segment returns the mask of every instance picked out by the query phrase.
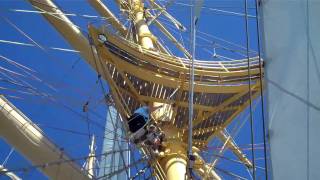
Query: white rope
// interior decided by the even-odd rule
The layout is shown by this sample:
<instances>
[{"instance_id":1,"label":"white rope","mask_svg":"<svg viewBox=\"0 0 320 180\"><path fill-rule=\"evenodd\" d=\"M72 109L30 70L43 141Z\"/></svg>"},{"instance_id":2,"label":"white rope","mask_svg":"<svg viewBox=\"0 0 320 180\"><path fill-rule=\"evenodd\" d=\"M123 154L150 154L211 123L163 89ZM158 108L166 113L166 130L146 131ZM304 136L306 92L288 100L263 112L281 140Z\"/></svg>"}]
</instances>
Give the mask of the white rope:
<instances>
[{"instance_id":1,"label":"white rope","mask_svg":"<svg viewBox=\"0 0 320 180\"><path fill-rule=\"evenodd\" d=\"M24 9L9 9L9 11L14 12L21 13L25 13L42 14L46 14L57 15L61 15L77 17L77 16L79 17L92 18L105 20L110 18L100 17L102 16L91 15L83 14L67 13L60 12L58 13L51 13L43 11L30 10Z\"/></svg>"},{"instance_id":2,"label":"white rope","mask_svg":"<svg viewBox=\"0 0 320 180\"><path fill-rule=\"evenodd\" d=\"M36 47L36 45L28 43L21 42L15 41L6 40L0 39L0 43L9 44L24 46L32 47ZM75 53L79 53L79 51L72 49L63 48L57 47L45 47L46 49L50 49L59 51L70 52Z\"/></svg>"},{"instance_id":3,"label":"white rope","mask_svg":"<svg viewBox=\"0 0 320 180\"><path fill-rule=\"evenodd\" d=\"M8 154L2 164L3 168L5 166L11 155L14 151L14 148L11 148L10 152Z\"/></svg>"}]
</instances>

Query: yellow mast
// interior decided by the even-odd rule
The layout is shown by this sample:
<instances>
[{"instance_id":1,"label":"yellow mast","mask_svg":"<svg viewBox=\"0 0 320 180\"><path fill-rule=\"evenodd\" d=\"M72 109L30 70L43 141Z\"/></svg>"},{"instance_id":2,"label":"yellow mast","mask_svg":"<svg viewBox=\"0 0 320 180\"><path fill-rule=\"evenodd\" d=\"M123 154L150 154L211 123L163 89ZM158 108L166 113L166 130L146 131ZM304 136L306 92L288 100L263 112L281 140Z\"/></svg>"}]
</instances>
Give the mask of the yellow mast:
<instances>
[{"instance_id":1,"label":"yellow mast","mask_svg":"<svg viewBox=\"0 0 320 180\"><path fill-rule=\"evenodd\" d=\"M146 49L152 50L154 49L154 45L153 41L154 37L150 31L148 26L145 20L144 7L144 3L140 0L132 0L132 4L134 16L134 22L137 30L137 34L139 38L139 42L142 46L142 47Z\"/></svg>"},{"instance_id":2,"label":"yellow mast","mask_svg":"<svg viewBox=\"0 0 320 180\"><path fill-rule=\"evenodd\" d=\"M175 104L172 108L176 109L169 113L164 110L155 116L156 119L166 114L171 114L169 117L172 123L161 127L165 133L168 140L165 145L166 149L162 155L156 158L162 167L166 175L168 180L175 179L185 179L186 169L186 157L187 159L185 137L183 134L184 128L173 126L178 107L184 105L185 101L181 101L176 100ZM99 55L98 51L104 47L97 47L97 51L91 51L89 42L73 24L62 13L57 15L62 21L57 18L45 13L43 14L46 18L64 37L75 49L79 50L81 54L84 58L96 71L101 72L104 66L95 67L93 64L95 56ZM231 93L224 89L232 89L233 95L221 104L214 107L209 107L202 105L194 105L199 111L195 120L195 125L199 124L207 119L211 116L220 111L222 112L228 108L237 110L235 115L246 107L245 104L234 107L229 105L237 101L245 95L247 88L245 85L232 87L228 86L221 86L217 86L199 87L206 83L202 81L201 83L197 84L195 90L202 93ZM146 16L143 0L130 0L123 2L130 3L130 16L134 21L136 27L139 43L143 49L140 52L136 51L135 53L139 53L145 49L150 50L154 50L154 46L157 42L156 39L150 31L148 25L145 20ZM128 65L121 61L122 64L115 59L111 59L109 54L101 54L108 65L114 66L124 78L125 83L132 83L125 73L133 74L140 78L137 74L150 73L151 69L143 69L144 67L129 68L133 65ZM197 159L194 167L196 172L201 175L209 173L208 176L209 179L220 179L218 175L212 170L214 166L209 166L201 159L200 155L195 152ZM211 73L216 73L212 78L219 76L222 81L224 77L231 76L234 72L242 76L246 73L239 64L239 70L230 73L226 63L223 67L213 67L213 70L203 72L207 77ZM168 84L174 81L173 86L178 85L173 76L168 79L164 79L165 75L161 74L161 67L157 72L143 78L151 78L153 82L160 81L164 89L168 88ZM40 4L30 0L33 5L47 12L62 12L49 0L41 0ZM139 89L135 89L134 84L131 84L132 92L136 92L137 99L147 102L158 103L168 103L168 101L153 97L143 97ZM178 64L174 61L169 63L164 62L172 57L163 56L164 59L154 64L163 66L160 63L167 63L164 68L174 67L177 72L187 69L176 65ZM120 94L121 90L114 81L112 76L107 74L104 78L111 84L111 88L117 89ZM181 82L178 93L180 97L182 92L188 88L188 84L184 85L183 71L179 78ZM113 19L114 16L109 11L103 16L110 16L115 27L119 29L123 27L117 19ZM194 135L198 134L201 135L205 134L205 129L213 132L213 128L218 127L206 127L195 130ZM231 148L234 152L240 151L232 141L227 141L227 146ZM238 152L239 159L246 162L247 165L251 163ZM230 122L233 116L229 117L225 123L219 126L224 127ZM197 140L194 146L200 146L200 144L206 140ZM222 135L218 136L220 139L225 140L226 136ZM197 70L197 75L201 75L202 70ZM89 0L93 3L101 2L97 0ZM134 73L130 73L130 69L135 71ZM218 128L214 135L217 136ZM126 73L120 71L122 68ZM154 61L151 57L149 61ZM219 72L214 70L219 68ZM225 73L222 69L227 69ZM131 93L127 91L121 93ZM119 97L114 96L115 100ZM103 11L102 7L99 11ZM114 61L111 63L106 61Z\"/></svg>"},{"instance_id":3,"label":"yellow mast","mask_svg":"<svg viewBox=\"0 0 320 180\"><path fill-rule=\"evenodd\" d=\"M184 180L186 175L186 150L181 142L176 144L171 144L166 148L166 152L160 162L161 166L165 173L168 180ZM139 42L143 48L151 50L154 49L154 37L150 31L148 26L145 20L144 5L141 0L132 0L132 3L135 20L134 20L137 32L139 38ZM172 134L174 137L176 133L172 131L173 127L169 127L164 130L167 135ZM158 114L160 117L164 114ZM167 113L166 111L162 113ZM157 117L154 118L157 119ZM154 103L157 104L159 103Z\"/></svg>"}]
</instances>

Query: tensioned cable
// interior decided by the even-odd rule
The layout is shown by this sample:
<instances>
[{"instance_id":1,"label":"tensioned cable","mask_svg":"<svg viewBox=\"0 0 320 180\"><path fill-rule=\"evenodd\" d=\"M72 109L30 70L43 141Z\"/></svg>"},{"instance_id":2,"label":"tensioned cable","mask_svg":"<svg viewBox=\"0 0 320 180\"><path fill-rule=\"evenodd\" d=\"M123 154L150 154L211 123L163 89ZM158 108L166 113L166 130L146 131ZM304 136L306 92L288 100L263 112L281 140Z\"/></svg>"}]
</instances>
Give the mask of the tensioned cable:
<instances>
[{"instance_id":1,"label":"tensioned cable","mask_svg":"<svg viewBox=\"0 0 320 180\"><path fill-rule=\"evenodd\" d=\"M38 92L31 91L33 92L27 91L27 92L14 89L3 87L1 87L1 90L6 90L20 93L28 95L32 95L41 97L46 99L58 105L68 106L58 100L55 95L50 96L47 94L45 94ZM12 84L12 85L16 85L20 87L29 89L31 88L26 86L20 85L16 83L6 79L1 79L0 77L0 81ZM95 112L90 112L96 116L96 117L101 118L101 115L100 115ZM32 90L34 90L35 89L30 89ZM37 91L36 88L35 91ZM91 118L90 121L92 121ZM94 122L97 123L99 122ZM71 108L70 106L69 108Z\"/></svg>"},{"instance_id":2,"label":"tensioned cable","mask_svg":"<svg viewBox=\"0 0 320 180\"><path fill-rule=\"evenodd\" d=\"M241 56L246 57L245 52L246 54L246 48L232 42L225 40L221 38L216 37L212 35L202 32L200 30L198 31L200 35L197 35L197 39L198 38L202 40L206 43L209 43L209 45L201 45L197 44L196 46L199 46L204 48L202 49L207 49L204 47L213 47L212 43L218 47L215 48L220 48L226 51L228 51ZM181 36L181 32L177 30L176 29L175 27L168 23L162 21L162 23L166 24L169 29L174 33ZM209 40L208 37L221 41L225 43L236 47L240 49L233 49L219 43L219 44L213 40ZM250 54L254 54L257 53L253 50L250 50ZM190 42L190 41L187 37L185 41ZM162 20L167 21L166 19L160 18ZM207 37L205 37L206 35Z\"/></svg>"},{"instance_id":3,"label":"tensioned cable","mask_svg":"<svg viewBox=\"0 0 320 180\"><path fill-rule=\"evenodd\" d=\"M0 77L0 81L6 82L12 84L12 85L16 85L20 87L25 88L29 90L33 90L34 91L29 91L27 92L33 95L45 98L50 101L59 105L60 102L65 108L66 105L61 102L57 101L57 99L53 96L55 95L49 95L45 93L43 93L32 87L16 83L16 82L6 79L1 79ZM94 113L92 113L98 117L101 117L97 115L99 114ZM68 108L70 108L69 106Z\"/></svg>"},{"instance_id":4,"label":"tensioned cable","mask_svg":"<svg viewBox=\"0 0 320 180\"><path fill-rule=\"evenodd\" d=\"M260 19L259 12L259 7L258 0L255 0L255 5L256 9L255 14L256 12L256 22L257 40L257 44L259 60L259 74L260 74L259 78L261 86L260 87L261 105L262 120L263 136L264 157L265 175L266 180L268 180L268 173L267 154L266 137L265 120L264 101L263 81L262 76L262 65L261 56L260 37L260 32L259 17Z\"/></svg>"},{"instance_id":5,"label":"tensioned cable","mask_svg":"<svg viewBox=\"0 0 320 180\"><path fill-rule=\"evenodd\" d=\"M197 39L200 39L207 43L209 43L208 45L204 45L196 44L197 47L200 47L205 50L209 50L207 48L211 48L213 47L212 44L215 41L209 40L205 37L200 36L202 35L197 35ZM229 51L236 54L241 56L246 57L246 56L241 53L242 51L243 50L238 50L229 48L223 45L215 43L218 47L215 48L220 48L224 50ZM184 44L181 32L172 27L167 23L165 22L161 22L163 23L169 26L166 26L171 30L172 30L173 33L179 35L181 40L180 41L181 44ZM186 41L190 43L190 40L187 38L186 37ZM208 47L206 48L204 47Z\"/></svg>"},{"instance_id":6,"label":"tensioned cable","mask_svg":"<svg viewBox=\"0 0 320 180\"><path fill-rule=\"evenodd\" d=\"M131 167L143 162L147 160L143 158L140 159L132 163L127 166L125 166L125 167L115 171L109 174L104 175L96 178L97 180L100 179L105 179L103 178L110 179L115 175L120 173L127 169L131 168Z\"/></svg>"},{"instance_id":7,"label":"tensioned cable","mask_svg":"<svg viewBox=\"0 0 320 180\"><path fill-rule=\"evenodd\" d=\"M96 67L99 78L100 78L99 81L101 85L101 87L103 91L104 93L105 91L104 87L102 83L101 76L104 75L106 77L108 77L108 72L105 71L107 71L105 66L106 64L103 63L99 54L97 54L97 59L95 55L94 57L94 59L95 67ZM90 49L92 54L94 55L94 51L93 48L96 48L92 41L93 41L92 37L88 34L88 36L90 44ZM123 107L127 114L131 113L130 112L130 110L124 99L123 99L121 95L120 97L120 101L122 101L122 102L125 106ZM102 72L98 72L99 68L98 67L97 60L98 62L101 66ZM115 93L120 93L116 91Z\"/></svg>"},{"instance_id":8,"label":"tensioned cable","mask_svg":"<svg viewBox=\"0 0 320 180\"><path fill-rule=\"evenodd\" d=\"M204 151L219 150L223 148L222 146L207 146L205 150L202 151ZM251 145L252 144L241 144L243 145L238 145L238 148L242 150L251 150ZM263 149L263 141L262 143L257 143L253 145L258 149ZM250 147L248 147L249 145Z\"/></svg>"},{"instance_id":9,"label":"tensioned cable","mask_svg":"<svg viewBox=\"0 0 320 180\"><path fill-rule=\"evenodd\" d=\"M145 177L145 173L148 168L150 168L150 166L148 165L146 166L145 166L141 169L133 176L128 179L133 180L138 177L142 175L143 174L144 175L144 179L147 179Z\"/></svg>"},{"instance_id":10,"label":"tensioned cable","mask_svg":"<svg viewBox=\"0 0 320 180\"><path fill-rule=\"evenodd\" d=\"M190 74L189 81L189 108L188 127L188 147L187 151L188 159L188 163L186 171L187 175L191 180L192 178L192 170L193 166L192 161L193 161L192 157L193 157L192 149L193 129L193 107L194 99L193 101L194 93L194 65L195 55L196 27L197 18L195 14L196 8L191 8L191 38L190 36L191 44L190 42L191 57L190 62L191 60L191 66L189 66L189 76ZM196 1L195 0L191 3L196 3Z\"/></svg>"},{"instance_id":11,"label":"tensioned cable","mask_svg":"<svg viewBox=\"0 0 320 180\"><path fill-rule=\"evenodd\" d=\"M109 18L93 15L82 14L72 13L62 13L64 12L58 13L50 13L42 11L33 10L21 9L9 9L9 11L14 12L27 13L42 14L46 14L61 15L77 17L87 18L91 18L105 20L109 19Z\"/></svg>"},{"instance_id":12,"label":"tensioned cable","mask_svg":"<svg viewBox=\"0 0 320 180\"><path fill-rule=\"evenodd\" d=\"M47 53L46 49L39 44L35 41L23 31L19 28L13 23L8 19L5 17L1 16L1 18L3 18L6 22L12 26L24 36L27 38L39 48L46 53ZM49 56L50 58L52 57L50 56Z\"/></svg>"},{"instance_id":13,"label":"tensioned cable","mask_svg":"<svg viewBox=\"0 0 320 180\"><path fill-rule=\"evenodd\" d=\"M30 89L36 91L38 91L32 87L21 84L16 84L19 82L15 82L12 80L13 81L9 80L4 80L5 82L20 86L24 88ZM46 98L50 98L47 96L43 96L43 94L39 93L38 92L37 96L45 97ZM10 60L10 63L14 62L14 61L7 58L6 59L6 60ZM27 92L31 95L32 94L34 95L35 92ZM28 69L29 71L33 71L33 70L28 68L24 66L23 67ZM38 78L37 78L40 82L44 82L44 80L42 80ZM23 65L18 64L19 66L19 67ZM54 98L55 100L57 99L55 98ZM7 77L10 78L12 77ZM9 88L4 88L7 89ZM23 91L22 93L24 93ZM50 100L52 100L51 98ZM56 100L55 102L57 102Z\"/></svg>"},{"instance_id":14,"label":"tensioned cable","mask_svg":"<svg viewBox=\"0 0 320 180\"><path fill-rule=\"evenodd\" d=\"M235 5L230 5L232 4L228 5L221 5L220 3L224 3L227 1L223 0L218 1L220 0L214 0L215 3L219 3L217 5L214 4L209 7L215 8L228 8L237 9L241 9L242 7ZM184 2L186 1L184 0L176 0L177 3ZM169 0L157 0L160 2L166 2ZM248 9L254 9L254 7L248 7ZM210 6L206 6L208 7Z\"/></svg>"},{"instance_id":15,"label":"tensioned cable","mask_svg":"<svg viewBox=\"0 0 320 180\"><path fill-rule=\"evenodd\" d=\"M208 154L210 156L212 156L220 158L228 161L231 162L238 164L244 165L243 164L243 162L239 160L236 160L226 156L218 154L213 154L205 151L201 153ZM259 167L259 169L264 170L264 168L262 167L256 166L257 170ZM264 158L259 158L260 160L264 160ZM214 165L213 169L215 167Z\"/></svg>"},{"instance_id":16,"label":"tensioned cable","mask_svg":"<svg viewBox=\"0 0 320 180\"><path fill-rule=\"evenodd\" d=\"M76 135L84 136L88 136L88 133L80 132L81 131L76 131L72 129L68 129L57 127L52 126L44 124L36 124L40 127L46 128L58 131L60 131L73 134ZM128 140L122 138L122 139L124 140L115 139L106 137L105 135L103 136L95 135L96 138L98 138L110 140L122 142L128 142ZM117 135L116 135L117 137L115 138L121 138Z\"/></svg>"},{"instance_id":17,"label":"tensioned cable","mask_svg":"<svg viewBox=\"0 0 320 180\"><path fill-rule=\"evenodd\" d=\"M53 103L58 104L56 105L60 105L66 109L74 113L83 119L87 120L86 119L86 117L85 117L78 112L73 109L67 105L61 102L56 100L56 99L54 100L50 98L49 97L42 94L37 94L37 96L43 97L47 99ZM98 127L103 128L101 129L105 130L104 127L105 126L103 126L96 121L95 121L91 119L89 119L91 123L92 123ZM36 92L29 92L33 94ZM93 114L95 114L94 112Z\"/></svg>"},{"instance_id":18,"label":"tensioned cable","mask_svg":"<svg viewBox=\"0 0 320 180\"><path fill-rule=\"evenodd\" d=\"M38 43L33 39L26 33L11 21L7 18L3 16L0 13L0 17L5 21L11 26L16 29L19 33L28 39L37 47L47 55L49 59L54 61L55 62L59 62L60 61L55 61L55 58L56 57L50 56L52 55L48 53L47 49ZM83 74L79 74L79 77L80 75L83 79L86 78L87 78L87 76L83 76ZM59 64L60 65L62 69L66 69L64 67Z\"/></svg>"},{"instance_id":19,"label":"tensioned cable","mask_svg":"<svg viewBox=\"0 0 320 180\"><path fill-rule=\"evenodd\" d=\"M44 13L46 13L62 21L64 21L64 20L56 16L57 15L63 15L65 14L70 15L77 16L76 14L72 13L66 13L62 12L60 8L58 7L51 6L45 3L35 0L31 0L32 2L48 7L52 8L56 10L58 10L62 13L51 13L46 11L42 9L37 6L35 6L33 5L34 8L39 10ZM86 29L81 28L75 25L76 24L71 24L72 26L76 26L78 28L82 30L82 31L87 33ZM77 17L86 18L84 19L88 18L87 16L83 17L85 16L79 16ZM66 23L70 23L71 21L70 19L70 22L66 22L65 20Z\"/></svg>"},{"instance_id":20,"label":"tensioned cable","mask_svg":"<svg viewBox=\"0 0 320 180\"><path fill-rule=\"evenodd\" d=\"M307 66L306 70L307 78L307 84L306 89L307 87L307 93L306 97L308 102L310 101L310 42L310 27L309 6L309 0L307 0L306 5L306 31L308 40L307 41L307 62L306 66ZM306 168L307 180L311 179L310 178L310 131L310 107L308 104L307 109L307 117L306 115L307 121L307 129L306 127L307 132L306 153L306 159L307 157Z\"/></svg>"},{"instance_id":21,"label":"tensioned cable","mask_svg":"<svg viewBox=\"0 0 320 180\"><path fill-rule=\"evenodd\" d=\"M252 170L253 174L253 178L254 180L256 179L255 168L255 160L254 145L253 147L254 141L254 127L252 103L252 99L251 84L251 70L250 66L249 47L249 26L247 14L248 14L247 4L247 0L244 0L245 15L245 29L246 41L247 53L248 77L249 96L249 100L250 104L249 103L250 117L250 131L252 150L251 149L252 158L252 162L253 166Z\"/></svg>"},{"instance_id":22,"label":"tensioned cable","mask_svg":"<svg viewBox=\"0 0 320 180\"><path fill-rule=\"evenodd\" d=\"M246 114L246 116L245 115L243 112L239 117L239 119L245 119L241 124L241 121L240 121L235 125L231 131L231 135L230 133L229 137L236 137L240 131L247 121L250 114ZM217 153L220 153L218 154L222 156L223 152L224 153L226 149L226 145L227 141L231 140L228 138L224 145L223 145L221 149L220 147L220 152ZM210 167L213 168L215 167L215 163L216 165L218 160L219 160L219 156L216 156L216 159L211 163ZM255 109L258 103L256 103L253 108ZM244 118L241 117L245 116ZM206 150L203 151L206 152ZM239 123L239 127L238 125Z\"/></svg>"},{"instance_id":23,"label":"tensioned cable","mask_svg":"<svg viewBox=\"0 0 320 180\"><path fill-rule=\"evenodd\" d=\"M36 46L40 47L42 46L38 45ZM35 41L34 43L36 44ZM24 33L24 35L25 35L25 34Z\"/></svg>"},{"instance_id":24,"label":"tensioned cable","mask_svg":"<svg viewBox=\"0 0 320 180\"><path fill-rule=\"evenodd\" d=\"M199 30L199 32L198 30L199 34L202 34L208 37L221 41L234 46L237 47L242 48L240 49L246 50L246 47L243 46L239 44L237 44L233 42L226 40L222 38L220 38L211 34L209 34ZM250 52L255 53L257 53L253 50L250 50Z\"/></svg>"},{"instance_id":25,"label":"tensioned cable","mask_svg":"<svg viewBox=\"0 0 320 180\"><path fill-rule=\"evenodd\" d=\"M203 33L204 32L199 31L199 33ZM162 19L164 18L158 17L161 19ZM165 19L164 19L165 21L169 21ZM209 35L205 33L204 33L204 34ZM170 23L169 27L171 25ZM191 6L193 5L188 5ZM244 46L243 48L245 49ZM234 44L233 42L232 44ZM204 8L204 7L203 6L203 8ZM244 15L243 14L243 16L244 16ZM249 16L249 15L248 14L248 16Z\"/></svg>"},{"instance_id":26,"label":"tensioned cable","mask_svg":"<svg viewBox=\"0 0 320 180\"><path fill-rule=\"evenodd\" d=\"M11 155L14 151L15 149L12 147L10 151L1 165L1 166L5 166Z\"/></svg>"},{"instance_id":27,"label":"tensioned cable","mask_svg":"<svg viewBox=\"0 0 320 180\"><path fill-rule=\"evenodd\" d=\"M41 168L45 168L49 166L53 166L56 165L56 166L60 165L64 163L70 163L79 161L89 159L87 158L93 157L98 158L96 157L106 156L116 152L120 152L120 150L118 151L108 151L108 152L97 155L91 156L90 155L74 158L66 159L62 159L54 161L47 162L42 164L31 165L26 167L11 169L12 170L2 171L4 172L0 173L0 176L5 175L2 173L11 172L15 172L28 171L34 169ZM146 161L144 156L142 158L130 165L125 167L126 168L130 168L128 167L133 166L134 163L138 163ZM114 172L113 174L122 173L120 172ZM83 172L87 172L85 171L80 171Z\"/></svg>"},{"instance_id":28,"label":"tensioned cable","mask_svg":"<svg viewBox=\"0 0 320 180\"><path fill-rule=\"evenodd\" d=\"M208 7L206 6L202 6L202 9L206 9L212 11L220 13L224 13L230 15L236 16L240 16L242 17L246 16L245 14L241 13L239 13L231 11L223 10L215 8ZM183 6L187 6L191 7L195 5L185 3L175 2L175 4ZM256 17L252 15L248 15L248 17L253 18L254 18Z\"/></svg>"},{"instance_id":29,"label":"tensioned cable","mask_svg":"<svg viewBox=\"0 0 320 180\"><path fill-rule=\"evenodd\" d=\"M107 72L106 72L107 70L103 67L105 67L104 64L101 59L99 53L97 58L94 58L95 65L98 71L98 65L96 61L100 64L102 68L102 72L101 73L104 73L105 76L107 76ZM92 53L93 53L93 47L95 47L93 43L92 42L92 38L89 34L90 45ZM99 80L101 85L102 91L106 91L105 90L102 83L100 71L99 73L100 74L100 78ZM127 106L127 105L123 99L121 99L128 110L130 109ZM121 154L124 165L125 164L123 156L123 154ZM129 171L128 173L126 168L126 172L129 177ZM135 163L135 165L134 165L137 170L138 168ZM112 123L114 127L114 123L112 121ZM125 124L121 124L124 125L125 127ZM117 93L116 91L115 93Z\"/></svg>"},{"instance_id":30,"label":"tensioned cable","mask_svg":"<svg viewBox=\"0 0 320 180\"><path fill-rule=\"evenodd\" d=\"M23 46L34 47L36 46L33 44L21 42L16 41L6 40L0 39L0 43L10 44ZM59 51L68 52L75 53L79 53L79 51L71 49L56 47L46 47L46 49L50 49Z\"/></svg>"},{"instance_id":31,"label":"tensioned cable","mask_svg":"<svg viewBox=\"0 0 320 180\"><path fill-rule=\"evenodd\" d=\"M238 175L234 173L232 173L230 172L217 167L214 168L214 169L219 171L227 175L236 179L244 180L248 180L248 179Z\"/></svg>"}]
</instances>

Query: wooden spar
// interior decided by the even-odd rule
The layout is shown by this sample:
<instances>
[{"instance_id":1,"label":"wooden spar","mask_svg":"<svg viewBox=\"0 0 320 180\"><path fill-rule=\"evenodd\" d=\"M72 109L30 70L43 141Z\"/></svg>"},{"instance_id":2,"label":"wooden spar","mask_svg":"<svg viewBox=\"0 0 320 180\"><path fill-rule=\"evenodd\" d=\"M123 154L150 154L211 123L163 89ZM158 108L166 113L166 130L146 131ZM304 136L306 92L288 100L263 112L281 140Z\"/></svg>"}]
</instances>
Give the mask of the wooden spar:
<instances>
[{"instance_id":1,"label":"wooden spar","mask_svg":"<svg viewBox=\"0 0 320 180\"><path fill-rule=\"evenodd\" d=\"M42 130L23 114L14 106L6 99L2 96L0 96L0 136L2 137L18 151L24 155L34 165L38 168L49 177L53 179L67 180L71 179L88 180L90 179L86 172L82 171L80 167L75 163L59 148L52 143L45 135Z\"/></svg>"},{"instance_id":2,"label":"wooden spar","mask_svg":"<svg viewBox=\"0 0 320 180\"><path fill-rule=\"evenodd\" d=\"M88 0L88 1L97 11L100 15L106 18L106 20L110 22L110 23L115 29L119 31L121 35L125 36L126 35L128 31L127 29L117 18L108 8L108 7L103 4L100 0Z\"/></svg>"},{"instance_id":3,"label":"wooden spar","mask_svg":"<svg viewBox=\"0 0 320 180\"><path fill-rule=\"evenodd\" d=\"M52 24L55 28L64 38L75 50L79 51L81 56L92 66L94 67L94 57L91 50L89 41L88 40L82 33L78 27L70 21L56 5L50 0L28 0L34 7L43 12L46 12L42 14L45 18L46 18L48 22Z\"/></svg>"},{"instance_id":4,"label":"wooden spar","mask_svg":"<svg viewBox=\"0 0 320 180\"><path fill-rule=\"evenodd\" d=\"M12 180L23 180L15 174L16 173L10 172L11 171L7 169L1 165L0 166L0 174L3 174L7 176Z\"/></svg>"}]
</instances>

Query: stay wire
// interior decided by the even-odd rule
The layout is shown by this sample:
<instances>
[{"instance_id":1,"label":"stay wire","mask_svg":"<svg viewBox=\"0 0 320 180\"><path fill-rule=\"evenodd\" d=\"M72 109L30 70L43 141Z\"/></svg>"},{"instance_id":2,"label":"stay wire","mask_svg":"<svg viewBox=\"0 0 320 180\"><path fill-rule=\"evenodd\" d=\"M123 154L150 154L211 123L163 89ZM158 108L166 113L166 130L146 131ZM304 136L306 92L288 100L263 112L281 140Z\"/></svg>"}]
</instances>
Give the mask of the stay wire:
<instances>
[{"instance_id":1,"label":"stay wire","mask_svg":"<svg viewBox=\"0 0 320 180\"><path fill-rule=\"evenodd\" d=\"M253 179L255 180L256 178L255 166L255 162L254 143L254 123L252 105L252 101L251 82L251 71L250 66L249 47L249 43L250 45L249 38L249 31L248 16L247 0L244 0L245 16L245 27L246 43L247 57L248 75L249 96L249 100L250 104L249 103L250 117L250 130L251 142L251 146L252 162L253 166L252 170L253 174Z\"/></svg>"},{"instance_id":2,"label":"stay wire","mask_svg":"<svg viewBox=\"0 0 320 180\"><path fill-rule=\"evenodd\" d=\"M30 89L35 91L39 93L38 95L41 96L43 96L43 94L39 92L35 89L33 88L28 87L30 86L24 86L23 84L23 87L28 89L29 90ZM57 103L55 100L51 99L48 99L51 101ZM86 117L86 118L88 122L90 118ZM49 98L50 97L44 96L45 98ZM36 93L32 91L32 92L29 93ZM45 82L43 80L40 82ZM20 85L15 83L14 83L16 85ZM11 81L5 80L9 82ZM96 115L98 114L93 113ZM90 132L89 134L91 134Z\"/></svg>"},{"instance_id":3,"label":"stay wire","mask_svg":"<svg viewBox=\"0 0 320 180\"><path fill-rule=\"evenodd\" d=\"M40 48L43 50L44 50L42 47L35 42L33 40L33 44L34 43ZM101 84L103 91L105 91L104 86L103 88L102 82ZM87 122L89 123L88 118L87 116ZM91 134L89 130L88 129L89 133L90 134ZM27 36L24 34L23 34L23 35ZM99 80L101 80L100 77ZM87 125L89 126L89 124Z\"/></svg>"},{"instance_id":4,"label":"stay wire","mask_svg":"<svg viewBox=\"0 0 320 180\"><path fill-rule=\"evenodd\" d=\"M9 159L12 153L13 153L15 149L12 147L10 151L3 162L2 162L1 166L5 166Z\"/></svg>"},{"instance_id":5,"label":"stay wire","mask_svg":"<svg viewBox=\"0 0 320 180\"><path fill-rule=\"evenodd\" d=\"M39 126L47 129L51 129L57 131L59 131L72 134L75 135L84 136L88 136L88 133L78 131L71 129L62 128L48 125L44 124L36 124ZM106 137L105 135L95 135L96 138L106 139L112 141L118 141L124 143L128 142L128 140L118 136L118 134L116 138L116 139ZM122 138L120 139L117 138Z\"/></svg>"},{"instance_id":6,"label":"stay wire","mask_svg":"<svg viewBox=\"0 0 320 180\"><path fill-rule=\"evenodd\" d=\"M225 170L221 168L215 167L215 170L217 170L224 174L229 176L233 178L234 179L244 180L248 180L248 179L243 177L231 172Z\"/></svg>"},{"instance_id":7,"label":"stay wire","mask_svg":"<svg viewBox=\"0 0 320 180\"><path fill-rule=\"evenodd\" d=\"M91 124L93 124L97 126L98 127L99 127L105 131L108 131L114 133L114 132L108 129L105 129L104 126L103 126L98 122L90 118L83 115L75 110L71 107L67 105L62 102L61 102L55 98L53 98L53 99L43 95L44 94L41 94L37 95L46 99L50 102L52 102L52 103L62 107L78 116L82 119L86 121L87 120L89 120ZM127 139L119 135L118 136L124 139ZM92 113L98 117L99 117L101 116L97 116L97 115L98 114ZM34 93L33 91L32 93Z\"/></svg>"},{"instance_id":8,"label":"stay wire","mask_svg":"<svg viewBox=\"0 0 320 180\"><path fill-rule=\"evenodd\" d=\"M107 72L105 71L108 71L104 68L104 64L101 59L99 55L98 56L97 58L94 58L94 62L97 70L98 70L98 65L96 61L100 64L102 68L102 72L100 72L104 74L103 75L107 76ZM93 52L94 54L93 47L96 48L94 44L93 45L93 40L91 36L88 33L88 38L90 42L91 50L92 54ZM99 81L101 85L102 90L103 92L106 91L104 87L101 79L101 75L99 71ZM124 160L123 154L122 153L120 154L122 158L124 164L126 164ZM129 177L129 173L126 168L126 173ZM138 168L136 164L135 163L134 166L137 170ZM120 115L118 114L117 116L119 117ZM121 124L124 125L124 122ZM114 127L114 123L112 123L113 125ZM110 109L109 110L110 112Z\"/></svg>"},{"instance_id":9,"label":"stay wire","mask_svg":"<svg viewBox=\"0 0 320 180\"><path fill-rule=\"evenodd\" d=\"M31 94L29 95L33 95L45 98L46 99L50 102L54 103L52 104L60 105L64 108L74 113L80 117L85 120L86 120L92 121L89 123L94 123L97 127L101 127L103 130L103 126L98 123L97 121L93 121L93 120L89 118L87 119L87 117L83 116L78 112L77 112L74 110L69 106L63 103L58 100L54 96L51 98L42 94L34 94L37 92L27 92ZM95 115L98 117L101 117L99 116L93 112L91 113ZM107 131L111 132L113 131L109 130ZM120 137L124 139L126 138L122 137ZM106 132L106 129L105 130Z\"/></svg>"},{"instance_id":10,"label":"stay wire","mask_svg":"<svg viewBox=\"0 0 320 180\"><path fill-rule=\"evenodd\" d=\"M46 167L53 166L60 166L63 164L71 163L75 162L76 163L79 161L85 160L92 157L98 158L99 157L107 156L116 152L119 152L117 151L107 151L109 152L98 154L100 155L90 155L73 158L65 158L58 160L50 161L45 163L32 165L18 168L16 168L9 170L3 171L0 173L0 177L4 175L9 172L26 172L35 169L41 168L45 169ZM126 169L134 165L132 164L143 162L145 161L145 157L140 157L142 158L125 167ZM113 173L113 174L117 174L122 172L123 170L124 169L119 169L122 171L114 172ZM81 172L87 172L82 170ZM99 179L101 177L99 177L95 179Z\"/></svg>"},{"instance_id":11,"label":"stay wire","mask_svg":"<svg viewBox=\"0 0 320 180\"><path fill-rule=\"evenodd\" d=\"M188 148L187 152L188 156L188 160L186 172L190 179L192 179L193 161L192 145L193 137L193 114L194 108L193 110L194 96L194 69L195 51L196 45L195 47L196 35L196 27L197 19L195 15L195 8L190 8L191 10L191 26L190 41L191 39L190 45L191 55L190 62L191 60L191 65L189 68L189 76L190 74L189 83L189 100L188 129Z\"/></svg>"},{"instance_id":12,"label":"stay wire","mask_svg":"<svg viewBox=\"0 0 320 180\"><path fill-rule=\"evenodd\" d=\"M262 120L263 136L264 157L265 175L266 180L268 180L268 171L267 154L266 137L265 120L264 101L263 81L262 72L262 68L261 51L260 40L260 36L259 17L260 19L259 10L259 4L260 0L255 0L255 4L256 10L255 8L256 18L256 25L257 37L257 41L259 64L259 75L260 73L259 80L261 85L260 87L261 105Z\"/></svg>"}]
</instances>

